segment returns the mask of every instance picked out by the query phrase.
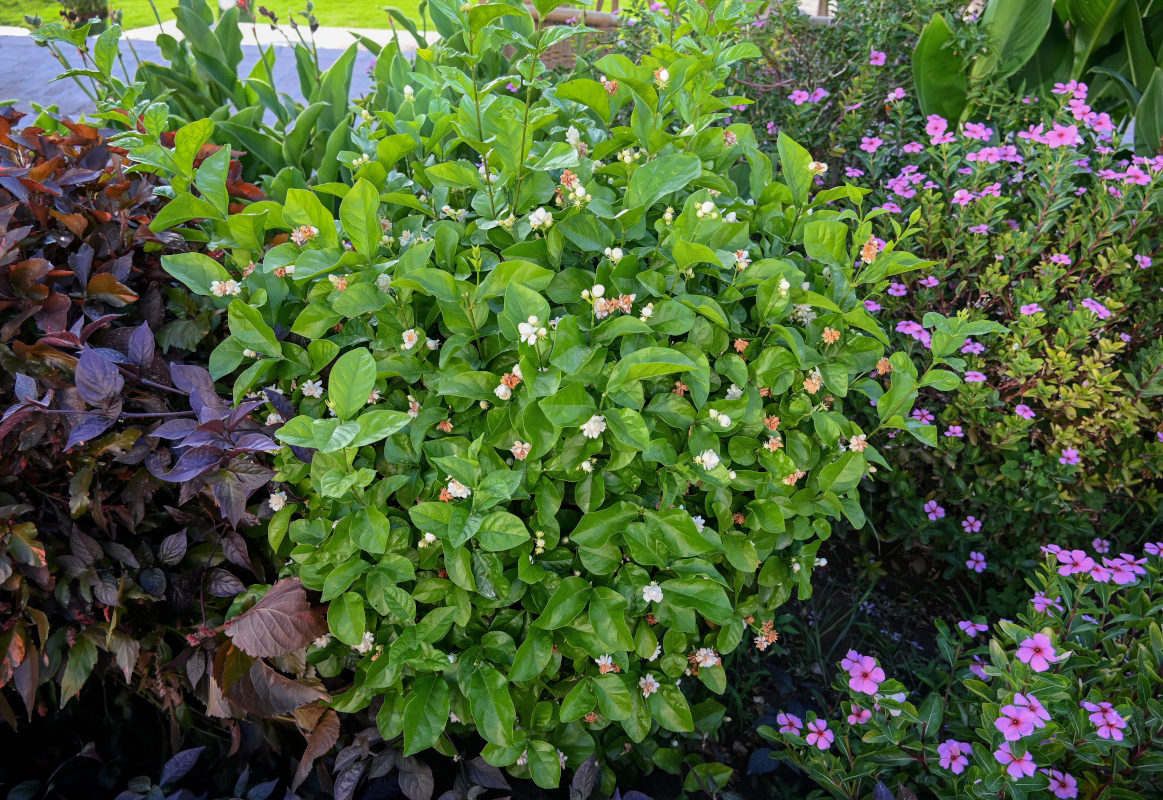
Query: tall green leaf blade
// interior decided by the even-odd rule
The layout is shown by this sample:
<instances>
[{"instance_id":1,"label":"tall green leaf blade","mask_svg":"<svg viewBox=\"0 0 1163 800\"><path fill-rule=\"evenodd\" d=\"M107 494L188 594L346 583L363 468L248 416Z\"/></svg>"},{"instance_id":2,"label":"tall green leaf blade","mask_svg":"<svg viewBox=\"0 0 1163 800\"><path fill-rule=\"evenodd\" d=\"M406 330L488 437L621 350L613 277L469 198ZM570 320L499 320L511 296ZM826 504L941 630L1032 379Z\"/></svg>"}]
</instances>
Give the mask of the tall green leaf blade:
<instances>
[{"instance_id":1,"label":"tall green leaf blade","mask_svg":"<svg viewBox=\"0 0 1163 800\"><path fill-rule=\"evenodd\" d=\"M918 99L922 112L927 115L940 115L954 124L959 120L967 102L968 83L963 59L954 49L955 41L951 30L943 17L937 13L924 28L913 53L913 76Z\"/></svg>"}]
</instances>

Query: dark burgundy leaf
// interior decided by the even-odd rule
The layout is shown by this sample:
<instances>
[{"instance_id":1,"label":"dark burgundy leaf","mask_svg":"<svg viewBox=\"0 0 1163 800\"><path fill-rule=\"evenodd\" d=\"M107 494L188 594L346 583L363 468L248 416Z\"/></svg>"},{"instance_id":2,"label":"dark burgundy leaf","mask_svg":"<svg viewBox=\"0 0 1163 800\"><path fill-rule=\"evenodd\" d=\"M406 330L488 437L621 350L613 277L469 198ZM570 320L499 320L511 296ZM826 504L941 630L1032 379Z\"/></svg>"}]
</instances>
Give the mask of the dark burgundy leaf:
<instances>
[{"instance_id":1,"label":"dark burgundy leaf","mask_svg":"<svg viewBox=\"0 0 1163 800\"><path fill-rule=\"evenodd\" d=\"M108 327L109 323L119 318L119 315L113 314L107 314L96 318L82 328L80 327L81 319L73 326L75 335L79 342L85 342L97 331Z\"/></svg>"},{"instance_id":2,"label":"dark burgundy leaf","mask_svg":"<svg viewBox=\"0 0 1163 800\"><path fill-rule=\"evenodd\" d=\"M246 794L246 800L268 800L278 784L278 779L256 785L249 790Z\"/></svg>"},{"instance_id":3,"label":"dark burgundy leaf","mask_svg":"<svg viewBox=\"0 0 1163 800\"><path fill-rule=\"evenodd\" d=\"M233 450L234 446L230 439L222 434L204 429L208 426L203 425L186 436L181 443L183 447L213 447L222 451Z\"/></svg>"},{"instance_id":4,"label":"dark burgundy leaf","mask_svg":"<svg viewBox=\"0 0 1163 800\"><path fill-rule=\"evenodd\" d=\"M237 438L234 443L234 450L253 452L272 452L281 449L281 446L270 437L260 433L247 433Z\"/></svg>"},{"instance_id":5,"label":"dark burgundy leaf","mask_svg":"<svg viewBox=\"0 0 1163 800\"><path fill-rule=\"evenodd\" d=\"M92 267L94 252L93 248L86 242L79 247L77 251L69 255L68 260L68 264L73 270L77 279L82 286L88 283Z\"/></svg>"},{"instance_id":6,"label":"dark burgundy leaf","mask_svg":"<svg viewBox=\"0 0 1163 800\"><path fill-rule=\"evenodd\" d=\"M74 528L69 536L70 549L74 555L87 565L91 565L103 557L103 551L97 541L78 529Z\"/></svg>"},{"instance_id":7,"label":"dark burgundy leaf","mask_svg":"<svg viewBox=\"0 0 1163 800\"><path fill-rule=\"evenodd\" d=\"M15 394L18 400L31 402L36 400L36 385L35 380L28 376L21 373L15 373Z\"/></svg>"},{"instance_id":8,"label":"dark burgundy leaf","mask_svg":"<svg viewBox=\"0 0 1163 800\"><path fill-rule=\"evenodd\" d=\"M120 414L121 406L118 400L112 414L105 411L71 415L73 422L65 448L66 451L78 444L89 441L103 433L115 423ZM78 417L81 421L77 422Z\"/></svg>"},{"instance_id":9,"label":"dark burgundy leaf","mask_svg":"<svg viewBox=\"0 0 1163 800\"><path fill-rule=\"evenodd\" d=\"M140 565L137 559L129 548L119 543L110 541L105 541L101 543L106 553L111 557L122 563L135 569L139 569Z\"/></svg>"},{"instance_id":10,"label":"dark burgundy leaf","mask_svg":"<svg viewBox=\"0 0 1163 800\"><path fill-rule=\"evenodd\" d=\"M163 564L170 566L174 565L180 562L186 553L187 547L187 539L186 532L184 529L167 537L163 540L158 552L158 560Z\"/></svg>"},{"instance_id":11,"label":"dark burgundy leaf","mask_svg":"<svg viewBox=\"0 0 1163 800\"><path fill-rule=\"evenodd\" d=\"M245 539L235 531L228 531L222 539L222 547L225 558L231 563L249 570L253 570Z\"/></svg>"},{"instance_id":12,"label":"dark burgundy leaf","mask_svg":"<svg viewBox=\"0 0 1163 800\"><path fill-rule=\"evenodd\" d=\"M893 793L883 782L878 781L876 787L875 785L873 796L874 800L895 800Z\"/></svg>"},{"instance_id":13,"label":"dark burgundy leaf","mask_svg":"<svg viewBox=\"0 0 1163 800\"><path fill-rule=\"evenodd\" d=\"M114 607L120 606L120 596L119 585L116 579L111 576L105 575L92 586L93 596L100 602L107 606Z\"/></svg>"},{"instance_id":14,"label":"dark burgundy leaf","mask_svg":"<svg viewBox=\"0 0 1163 800\"><path fill-rule=\"evenodd\" d=\"M197 390L206 395L215 395L216 391L211 377L205 369L197 366L172 363L170 367L171 378L175 387L184 392L193 394Z\"/></svg>"},{"instance_id":15,"label":"dark burgundy leaf","mask_svg":"<svg viewBox=\"0 0 1163 800\"><path fill-rule=\"evenodd\" d=\"M359 763L345 770L337 777L334 787L334 800L352 800L363 776L365 769L365 764Z\"/></svg>"},{"instance_id":16,"label":"dark burgundy leaf","mask_svg":"<svg viewBox=\"0 0 1163 800\"><path fill-rule=\"evenodd\" d=\"M246 498L247 494L240 480L234 474L227 470L217 470L211 475L207 476L214 496L224 517L235 527L245 512Z\"/></svg>"},{"instance_id":17,"label":"dark burgundy leaf","mask_svg":"<svg viewBox=\"0 0 1163 800\"><path fill-rule=\"evenodd\" d=\"M434 789L434 782L431 769L426 763L414 757L407 757L400 762L399 781L401 790L409 800L431 800Z\"/></svg>"},{"instance_id":18,"label":"dark burgundy leaf","mask_svg":"<svg viewBox=\"0 0 1163 800\"><path fill-rule=\"evenodd\" d=\"M205 747L197 747L180 752L168 761L163 768L159 784L163 786L171 784L180 779L192 770Z\"/></svg>"},{"instance_id":19,"label":"dark burgundy leaf","mask_svg":"<svg viewBox=\"0 0 1163 800\"><path fill-rule=\"evenodd\" d=\"M174 419L164 422L147 435L149 436L167 439L180 439L188 435L198 427L197 421L193 419Z\"/></svg>"},{"instance_id":20,"label":"dark burgundy leaf","mask_svg":"<svg viewBox=\"0 0 1163 800\"><path fill-rule=\"evenodd\" d=\"M289 401L281 392L270 389L265 389L264 393L267 399L275 408L278 413L285 419L290 419L295 416L295 410Z\"/></svg>"},{"instance_id":21,"label":"dark burgundy leaf","mask_svg":"<svg viewBox=\"0 0 1163 800\"><path fill-rule=\"evenodd\" d=\"M253 607L225 623L226 633L241 650L255 657L273 657L285 655L303 647L326 632L327 628L321 607L311 607L299 577L278 581Z\"/></svg>"},{"instance_id":22,"label":"dark burgundy leaf","mask_svg":"<svg viewBox=\"0 0 1163 800\"><path fill-rule=\"evenodd\" d=\"M183 452L178 461L170 471L160 474L154 473L156 477L171 482L184 482L216 467L222 457L222 450L216 447L194 447Z\"/></svg>"},{"instance_id":23,"label":"dark burgundy leaf","mask_svg":"<svg viewBox=\"0 0 1163 800\"><path fill-rule=\"evenodd\" d=\"M132 261L133 253L129 252L123 254L114 260L106 263L103 268L110 273L120 282L124 282L129 278L132 267Z\"/></svg>"},{"instance_id":24,"label":"dark burgundy leaf","mask_svg":"<svg viewBox=\"0 0 1163 800\"><path fill-rule=\"evenodd\" d=\"M467 777L475 785L493 789L507 791L511 788L502 771L498 768L489 764L482 758L478 756L467 763Z\"/></svg>"},{"instance_id":25,"label":"dark burgundy leaf","mask_svg":"<svg viewBox=\"0 0 1163 800\"><path fill-rule=\"evenodd\" d=\"M255 660L247 673L237 679L225 693L226 698L246 711L261 717L271 717L285 714L311 702L328 699L327 695L321 688L287 678L277 672L262 660Z\"/></svg>"},{"instance_id":26,"label":"dark burgundy leaf","mask_svg":"<svg viewBox=\"0 0 1163 800\"><path fill-rule=\"evenodd\" d=\"M601 771L595 757L591 755L577 770L571 783L569 791L569 800L587 800L592 794Z\"/></svg>"},{"instance_id":27,"label":"dark burgundy leaf","mask_svg":"<svg viewBox=\"0 0 1163 800\"><path fill-rule=\"evenodd\" d=\"M246 587L244 583L227 570L216 568L209 571L209 592L218 597L233 597L245 591Z\"/></svg>"},{"instance_id":28,"label":"dark burgundy leaf","mask_svg":"<svg viewBox=\"0 0 1163 800\"><path fill-rule=\"evenodd\" d=\"M102 406L119 395L124 385L124 381L116 366L105 359L93 349L86 346L83 350L75 371L76 386L79 394L89 405Z\"/></svg>"},{"instance_id":29,"label":"dark burgundy leaf","mask_svg":"<svg viewBox=\"0 0 1163 800\"><path fill-rule=\"evenodd\" d=\"M115 349L104 347L94 347L93 350L99 355L107 361L113 364L128 364L130 360L122 353Z\"/></svg>"},{"instance_id":30,"label":"dark burgundy leaf","mask_svg":"<svg viewBox=\"0 0 1163 800\"><path fill-rule=\"evenodd\" d=\"M320 718L308 737L307 744L291 784L292 791L296 790L307 778L313 765L318 758L326 754L338 740L340 729L339 717L333 709L327 709Z\"/></svg>"},{"instance_id":31,"label":"dark burgundy leaf","mask_svg":"<svg viewBox=\"0 0 1163 800\"><path fill-rule=\"evenodd\" d=\"M142 571L138 577L139 585L150 594L156 597L160 597L165 593L167 582L164 572L160 568L152 567Z\"/></svg>"},{"instance_id":32,"label":"dark burgundy leaf","mask_svg":"<svg viewBox=\"0 0 1163 800\"><path fill-rule=\"evenodd\" d=\"M234 408L225 423L225 427L232 429L239 425L251 412L262 405L262 401L252 401L244 402Z\"/></svg>"},{"instance_id":33,"label":"dark burgundy leaf","mask_svg":"<svg viewBox=\"0 0 1163 800\"><path fill-rule=\"evenodd\" d=\"M134 329L128 343L128 355L131 362L144 369L149 366L154 356L155 346L153 334L148 325L144 323Z\"/></svg>"}]
</instances>

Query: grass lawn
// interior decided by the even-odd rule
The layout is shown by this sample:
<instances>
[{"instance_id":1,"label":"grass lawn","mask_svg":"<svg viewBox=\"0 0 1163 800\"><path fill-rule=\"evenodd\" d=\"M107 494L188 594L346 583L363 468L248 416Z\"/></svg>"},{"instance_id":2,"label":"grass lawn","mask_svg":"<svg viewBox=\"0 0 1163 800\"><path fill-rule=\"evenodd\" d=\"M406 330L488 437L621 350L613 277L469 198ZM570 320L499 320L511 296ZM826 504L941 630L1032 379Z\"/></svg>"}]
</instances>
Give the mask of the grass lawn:
<instances>
[{"instance_id":1,"label":"grass lawn","mask_svg":"<svg viewBox=\"0 0 1163 800\"><path fill-rule=\"evenodd\" d=\"M367 3L360 0L315 0L315 15L320 25L334 27L387 28L389 19L378 2ZM42 0L0 0L0 25L23 26L23 15L38 13L46 22L57 19L62 5ZM110 7L123 11L123 28L133 28L157 24L157 19L148 0L110 0ZM305 8L305 0L252 0L256 5L264 5L278 15L281 23L286 21L290 15ZM394 5L410 18L418 20L417 0L383 0L383 5ZM174 15L168 10L175 4L169 0L153 0L163 20L171 19Z\"/></svg>"}]
</instances>

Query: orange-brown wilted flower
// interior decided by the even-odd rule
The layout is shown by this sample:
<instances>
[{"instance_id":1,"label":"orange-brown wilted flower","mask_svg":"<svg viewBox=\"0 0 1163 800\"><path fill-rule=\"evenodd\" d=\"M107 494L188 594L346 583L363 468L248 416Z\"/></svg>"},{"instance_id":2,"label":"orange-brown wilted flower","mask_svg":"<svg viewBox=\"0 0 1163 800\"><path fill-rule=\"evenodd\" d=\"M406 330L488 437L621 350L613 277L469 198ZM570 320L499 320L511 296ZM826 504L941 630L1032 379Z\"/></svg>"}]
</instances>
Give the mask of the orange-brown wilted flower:
<instances>
[{"instance_id":1,"label":"orange-brown wilted flower","mask_svg":"<svg viewBox=\"0 0 1163 800\"><path fill-rule=\"evenodd\" d=\"M841 337L840 332L830 327L826 327L822 334L823 341L828 344L835 344Z\"/></svg>"},{"instance_id":2,"label":"orange-brown wilted flower","mask_svg":"<svg viewBox=\"0 0 1163 800\"><path fill-rule=\"evenodd\" d=\"M749 342L740 338L738 338L734 341L733 346L737 353L741 354L745 351L749 344Z\"/></svg>"},{"instance_id":3,"label":"orange-brown wilted flower","mask_svg":"<svg viewBox=\"0 0 1163 800\"><path fill-rule=\"evenodd\" d=\"M675 380L675 388L672 392L680 396L684 396L689 390L689 386L682 382L683 381Z\"/></svg>"},{"instance_id":4,"label":"orange-brown wilted flower","mask_svg":"<svg viewBox=\"0 0 1163 800\"><path fill-rule=\"evenodd\" d=\"M877 362L876 370L879 375L884 375L892 372L893 368L891 363L887 357L883 357Z\"/></svg>"},{"instance_id":5,"label":"orange-brown wilted flower","mask_svg":"<svg viewBox=\"0 0 1163 800\"><path fill-rule=\"evenodd\" d=\"M446 419L437 424L437 428L441 431L449 434L452 430L452 424L450 420Z\"/></svg>"},{"instance_id":6,"label":"orange-brown wilted flower","mask_svg":"<svg viewBox=\"0 0 1163 800\"><path fill-rule=\"evenodd\" d=\"M774 432L779 428L781 420L779 416L771 415L764 418L764 423L767 429Z\"/></svg>"},{"instance_id":7,"label":"orange-brown wilted flower","mask_svg":"<svg viewBox=\"0 0 1163 800\"><path fill-rule=\"evenodd\" d=\"M868 265L874 261L879 251L875 238L870 238L863 246L861 252L861 260Z\"/></svg>"}]
</instances>

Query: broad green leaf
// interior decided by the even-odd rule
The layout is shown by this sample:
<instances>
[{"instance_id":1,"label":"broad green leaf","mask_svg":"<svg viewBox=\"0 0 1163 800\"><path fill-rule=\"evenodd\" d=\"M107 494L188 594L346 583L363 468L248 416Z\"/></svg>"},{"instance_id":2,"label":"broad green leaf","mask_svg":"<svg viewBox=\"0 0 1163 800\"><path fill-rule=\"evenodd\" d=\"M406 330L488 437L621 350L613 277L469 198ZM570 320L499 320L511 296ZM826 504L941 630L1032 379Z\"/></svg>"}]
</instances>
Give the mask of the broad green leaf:
<instances>
[{"instance_id":1,"label":"broad green leaf","mask_svg":"<svg viewBox=\"0 0 1163 800\"><path fill-rule=\"evenodd\" d=\"M404 755L409 756L433 746L443 732L449 718L451 693L441 674L427 674L418 676L412 686L412 690L404 710L403 730L404 734Z\"/></svg>"},{"instance_id":2,"label":"broad green leaf","mask_svg":"<svg viewBox=\"0 0 1163 800\"><path fill-rule=\"evenodd\" d=\"M269 356L282 354L281 346L272 329L266 324L258 310L236 298L231 301L228 310L228 318L231 335L248 348Z\"/></svg>"},{"instance_id":3,"label":"broad green leaf","mask_svg":"<svg viewBox=\"0 0 1163 800\"><path fill-rule=\"evenodd\" d=\"M376 363L370 352L364 347L344 353L335 363L328 378L328 398L339 418L345 420L350 419L367 404L375 383L376 375Z\"/></svg>"}]
</instances>

